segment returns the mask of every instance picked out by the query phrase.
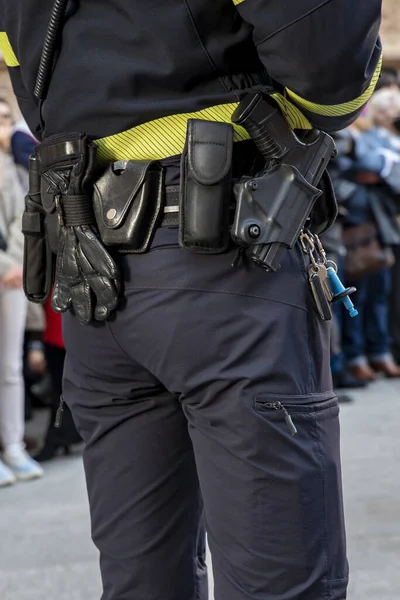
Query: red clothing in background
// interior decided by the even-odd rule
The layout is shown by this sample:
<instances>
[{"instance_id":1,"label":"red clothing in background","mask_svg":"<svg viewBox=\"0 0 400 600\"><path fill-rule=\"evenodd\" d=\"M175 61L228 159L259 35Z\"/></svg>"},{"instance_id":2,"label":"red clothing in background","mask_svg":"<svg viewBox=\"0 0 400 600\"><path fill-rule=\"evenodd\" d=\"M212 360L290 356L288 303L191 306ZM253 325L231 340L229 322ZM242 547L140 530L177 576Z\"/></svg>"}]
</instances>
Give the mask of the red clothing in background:
<instances>
[{"instance_id":1,"label":"red clothing in background","mask_svg":"<svg viewBox=\"0 0 400 600\"><path fill-rule=\"evenodd\" d=\"M62 333L62 320L61 315L53 311L51 307L51 301L50 299L45 303L46 324L46 328L44 334L44 342L60 348L64 348Z\"/></svg>"}]
</instances>

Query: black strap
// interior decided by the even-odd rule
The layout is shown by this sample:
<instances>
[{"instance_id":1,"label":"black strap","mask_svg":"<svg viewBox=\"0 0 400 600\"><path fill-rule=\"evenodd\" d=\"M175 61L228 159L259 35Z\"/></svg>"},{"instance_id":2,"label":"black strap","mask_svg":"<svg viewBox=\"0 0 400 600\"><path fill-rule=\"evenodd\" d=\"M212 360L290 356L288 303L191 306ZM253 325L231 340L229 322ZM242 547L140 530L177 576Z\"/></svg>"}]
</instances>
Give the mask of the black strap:
<instances>
[{"instance_id":1,"label":"black strap","mask_svg":"<svg viewBox=\"0 0 400 600\"><path fill-rule=\"evenodd\" d=\"M179 224L179 186L167 186L165 189L165 193L164 216L161 222L160 227L177 227Z\"/></svg>"},{"instance_id":2,"label":"black strap","mask_svg":"<svg viewBox=\"0 0 400 600\"><path fill-rule=\"evenodd\" d=\"M179 205L180 199L179 186L167 186L165 189L165 195L164 216L159 226L160 227L179 227ZM230 211L233 211L235 205L233 201L230 208Z\"/></svg>"},{"instance_id":3,"label":"black strap","mask_svg":"<svg viewBox=\"0 0 400 600\"><path fill-rule=\"evenodd\" d=\"M61 208L65 226L77 227L80 226L91 225L95 223L94 213L92 203L88 197L84 195L69 195L65 196L62 196Z\"/></svg>"}]
</instances>

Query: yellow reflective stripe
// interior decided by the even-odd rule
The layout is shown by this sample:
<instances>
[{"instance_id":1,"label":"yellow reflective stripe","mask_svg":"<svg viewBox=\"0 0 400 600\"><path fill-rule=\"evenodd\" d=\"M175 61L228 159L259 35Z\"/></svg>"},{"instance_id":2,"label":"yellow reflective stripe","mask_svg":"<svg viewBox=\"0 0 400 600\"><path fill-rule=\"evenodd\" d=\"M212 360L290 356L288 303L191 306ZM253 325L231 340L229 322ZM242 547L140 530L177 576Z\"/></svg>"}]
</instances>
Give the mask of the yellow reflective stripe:
<instances>
[{"instance_id":1,"label":"yellow reflective stripe","mask_svg":"<svg viewBox=\"0 0 400 600\"><path fill-rule=\"evenodd\" d=\"M233 0L234 5L237 5L245 1L243 0Z\"/></svg>"},{"instance_id":2,"label":"yellow reflective stripe","mask_svg":"<svg viewBox=\"0 0 400 600\"><path fill-rule=\"evenodd\" d=\"M333 117L345 116L345 115L353 113L363 107L370 99L373 93L381 72L382 64L382 55L370 84L366 91L361 96L354 100L346 103L335 105L322 105L307 101L288 89L287 91L292 100L298 104L303 109L318 115Z\"/></svg>"},{"instance_id":3,"label":"yellow reflective stripe","mask_svg":"<svg viewBox=\"0 0 400 600\"><path fill-rule=\"evenodd\" d=\"M278 104L286 120L292 129L301 129L308 130L313 128L310 122L300 110L299 108L298 108L286 98L282 95L278 93L274 93L272 96Z\"/></svg>"},{"instance_id":4,"label":"yellow reflective stripe","mask_svg":"<svg viewBox=\"0 0 400 600\"><path fill-rule=\"evenodd\" d=\"M0 51L2 52L5 62L8 67L15 67L19 66L19 62L13 50L6 32L0 32Z\"/></svg>"},{"instance_id":5,"label":"yellow reflective stripe","mask_svg":"<svg viewBox=\"0 0 400 600\"><path fill-rule=\"evenodd\" d=\"M231 123L231 117L238 104L232 103L212 107L191 113L178 114L164 117L139 125L129 130L100 139L95 142L98 147L98 157L102 160L158 160L182 153L185 144L188 119L200 119L219 122ZM234 125L234 141L242 141L250 138L249 134L242 127Z\"/></svg>"}]
</instances>

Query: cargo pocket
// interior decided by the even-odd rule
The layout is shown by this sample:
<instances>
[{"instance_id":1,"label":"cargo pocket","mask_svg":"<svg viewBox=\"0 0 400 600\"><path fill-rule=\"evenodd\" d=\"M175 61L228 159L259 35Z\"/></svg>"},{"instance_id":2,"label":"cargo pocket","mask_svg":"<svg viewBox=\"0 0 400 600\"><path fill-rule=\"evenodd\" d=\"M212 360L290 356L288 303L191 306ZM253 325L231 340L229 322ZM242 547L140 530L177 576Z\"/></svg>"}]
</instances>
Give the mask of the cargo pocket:
<instances>
[{"instance_id":1,"label":"cargo pocket","mask_svg":"<svg viewBox=\"0 0 400 600\"><path fill-rule=\"evenodd\" d=\"M285 423L290 434L294 436L298 434L298 430L292 415L295 414L297 419L302 417L307 419L307 416L319 413L329 409L336 408L334 412L339 413L338 403L337 399L332 392L318 394L311 396L305 395L281 396L278 394L261 394L256 397L255 402L255 409L259 414L270 417L276 420L280 420Z\"/></svg>"},{"instance_id":2,"label":"cargo pocket","mask_svg":"<svg viewBox=\"0 0 400 600\"><path fill-rule=\"evenodd\" d=\"M257 441L268 454L268 474L269 484L258 499L258 508L262 501L269 509L263 512L264 520L273 519L278 522L276 532L280 537L279 543L294 579L293 584L315 592L315 597L325 597L330 600L343 600L347 584L348 572L342 490L340 451L339 408L337 399L331 392L310 396L283 396L267 393L257 394L254 404L257 427Z\"/></svg>"}]
</instances>

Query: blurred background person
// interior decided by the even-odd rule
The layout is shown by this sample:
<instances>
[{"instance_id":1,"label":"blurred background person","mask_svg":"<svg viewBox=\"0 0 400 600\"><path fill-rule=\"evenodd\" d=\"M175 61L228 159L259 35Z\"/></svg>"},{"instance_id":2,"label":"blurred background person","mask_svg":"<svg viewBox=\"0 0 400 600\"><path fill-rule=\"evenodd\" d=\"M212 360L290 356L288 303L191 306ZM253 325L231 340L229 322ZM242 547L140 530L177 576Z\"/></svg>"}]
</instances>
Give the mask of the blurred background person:
<instances>
[{"instance_id":1,"label":"blurred background person","mask_svg":"<svg viewBox=\"0 0 400 600\"><path fill-rule=\"evenodd\" d=\"M400 114L400 92L396 86L379 90L371 100L367 116L363 116L349 129L354 139L353 150L348 157L349 162L342 175L357 186L347 202L347 214L345 220L344 238L347 243L348 259L347 283L358 287L354 299L360 316L354 320L344 313L343 345L348 370L357 378L363 381L374 381L379 371L388 377L400 377L400 367L395 361L391 353L391 341L389 327L389 314L391 287L391 268L394 262L394 256L391 248L400 245L400 229L397 220L397 196L400 188L400 146L398 133L394 127L395 116Z\"/></svg>"},{"instance_id":2,"label":"blurred background person","mask_svg":"<svg viewBox=\"0 0 400 600\"><path fill-rule=\"evenodd\" d=\"M396 362L400 364L400 256L400 246L394 246L395 263L392 269L391 277L392 281L390 303L390 330L392 341L392 353ZM398 100L399 95L391 96L386 95L385 110L376 110L374 116L375 121L382 126L383 130L388 132L391 149L400 154L400 109ZM389 69L382 74L380 85L381 88L385 87L399 90L400 77L396 69ZM399 178L399 156L395 156L392 166L392 171L389 175L389 179L394 182L394 191L397 201L397 220L400 224L400 195L398 186L395 181ZM374 103L372 109L374 114ZM378 94L378 104L380 102Z\"/></svg>"},{"instance_id":3,"label":"blurred background person","mask_svg":"<svg viewBox=\"0 0 400 600\"><path fill-rule=\"evenodd\" d=\"M14 159L15 164L23 168L26 174L29 169L29 158L33 152L38 143L30 131L24 119L21 119L15 123L12 129L11 140L11 149Z\"/></svg>"},{"instance_id":4,"label":"blurred background person","mask_svg":"<svg viewBox=\"0 0 400 600\"><path fill-rule=\"evenodd\" d=\"M382 68L381 74L379 79L375 88L375 93L381 89L386 88L399 89L400 85L400 76L398 70L394 67L386 67L388 66Z\"/></svg>"},{"instance_id":5,"label":"blurred background person","mask_svg":"<svg viewBox=\"0 0 400 600\"><path fill-rule=\"evenodd\" d=\"M63 402L61 405L62 385L62 380L65 356L65 352L62 334L62 322L61 315L52 311L50 299L45 305L46 319L46 326L44 334L45 354L48 372L50 376L52 385L51 400L47 429L44 438L44 444L42 450L34 457L38 462L45 462L50 460L58 455L60 451L67 455L70 453L70 447L81 442L82 440L74 424L70 410ZM61 412L58 422L58 426L55 426L58 408L60 408Z\"/></svg>"},{"instance_id":6,"label":"blurred background person","mask_svg":"<svg viewBox=\"0 0 400 600\"><path fill-rule=\"evenodd\" d=\"M48 404L49 392L45 389L45 393L38 397L36 388L39 384L41 389L44 387L42 383L43 379L47 377L46 363L44 353L43 338L43 334L45 327L45 315L43 306L29 302L27 304L27 315L25 327L23 347L23 373L25 397L25 422L33 420L34 414L34 409L37 406L43 407L43 400ZM28 451L31 452L37 450L38 444L35 436L31 436L25 435L24 442Z\"/></svg>"},{"instance_id":7,"label":"blurred background person","mask_svg":"<svg viewBox=\"0 0 400 600\"><path fill-rule=\"evenodd\" d=\"M24 204L24 195L15 163L10 150L13 120L10 104L4 99L0 99L0 338L1 342L0 363L0 435L2 447L2 459L0 463L0 486L10 485L18 479L29 480L42 476L43 471L39 464L30 457L26 450L23 442L24 430L24 390L22 374L22 362L23 340L26 316L26 302L22 288L22 272L23 238L21 231L21 220Z\"/></svg>"},{"instance_id":8,"label":"blurred background person","mask_svg":"<svg viewBox=\"0 0 400 600\"><path fill-rule=\"evenodd\" d=\"M342 171L346 171L349 156L353 150L354 143L350 130L344 130L335 134L335 142L338 152L338 157L331 161L329 171L335 191L338 204L338 214L335 224L321 237L328 259L336 264L338 274L341 280L345 281L344 260L346 249L343 240L343 223L348 212L346 205L348 200L354 192L355 184L342 177ZM341 393L342 387L348 390L366 387L367 383L353 376L346 368L342 342L343 318L343 306L341 302L332 303L331 365L334 388L340 403L350 402L353 398L346 393Z\"/></svg>"}]
</instances>

